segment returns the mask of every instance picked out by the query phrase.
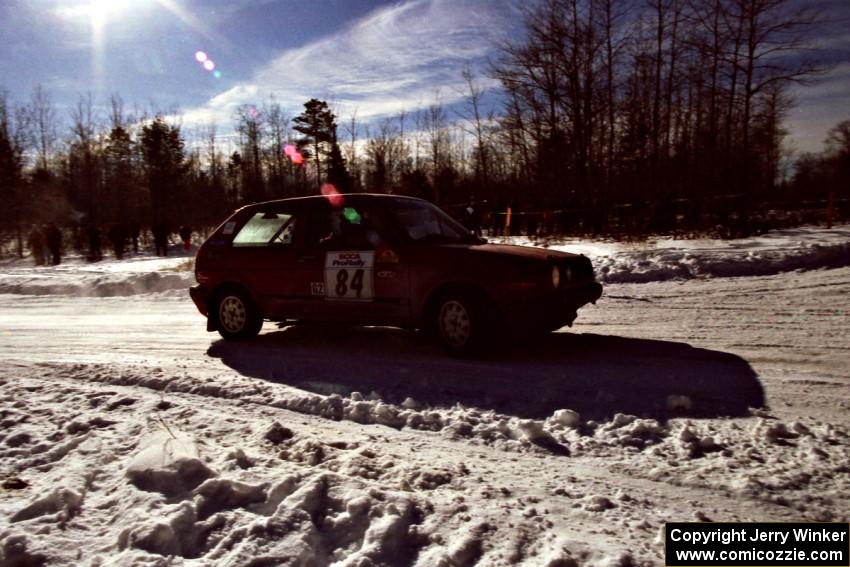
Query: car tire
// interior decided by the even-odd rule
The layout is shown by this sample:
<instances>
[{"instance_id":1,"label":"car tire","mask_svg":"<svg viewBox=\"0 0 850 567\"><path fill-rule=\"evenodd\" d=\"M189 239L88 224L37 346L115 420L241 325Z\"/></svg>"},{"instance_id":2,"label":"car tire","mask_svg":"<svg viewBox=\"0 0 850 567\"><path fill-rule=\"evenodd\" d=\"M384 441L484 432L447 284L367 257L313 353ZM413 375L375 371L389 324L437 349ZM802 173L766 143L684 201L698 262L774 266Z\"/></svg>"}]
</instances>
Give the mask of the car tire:
<instances>
[{"instance_id":1,"label":"car tire","mask_svg":"<svg viewBox=\"0 0 850 567\"><path fill-rule=\"evenodd\" d=\"M473 298L470 294L452 293L441 297L436 301L432 316L433 333L443 348L451 354L464 355L480 353L486 339L488 327L486 312L481 302Z\"/></svg>"},{"instance_id":2,"label":"car tire","mask_svg":"<svg viewBox=\"0 0 850 567\"><path fill-rule=\"evenodd\" d=\"M218 294L214 304L214 311L210 314L216 318L216 328L221 336L227 340L248 340L258 335L263 323L262 315L254 302L244 291L233 289L227 289Z\"/></svg>"}]
</instances>

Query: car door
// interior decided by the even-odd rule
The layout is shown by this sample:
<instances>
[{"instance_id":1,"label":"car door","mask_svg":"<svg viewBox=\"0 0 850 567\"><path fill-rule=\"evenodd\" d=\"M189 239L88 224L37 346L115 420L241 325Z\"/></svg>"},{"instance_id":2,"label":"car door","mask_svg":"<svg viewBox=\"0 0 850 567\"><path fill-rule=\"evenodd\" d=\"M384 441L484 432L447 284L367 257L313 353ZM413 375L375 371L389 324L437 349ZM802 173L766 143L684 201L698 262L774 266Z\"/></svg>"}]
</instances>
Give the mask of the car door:
<instances>
[{"instance_id":1,"label":"car door","mask_svg":"<svg viewBox=\"0 0 850 567\"><path fill-rule=\"evenodd\" d=\"M304 282L300 295L306 296L308 291L311 299L304 301L304 318L363 323L405 325L409 319L408 277L400 257L394 248L391 235L386 232L380 211L370 199L350 197L338 207L323 198L311 201L304 244L297 262L302 273L299 281Z\"/></svg>"}]
</instances>

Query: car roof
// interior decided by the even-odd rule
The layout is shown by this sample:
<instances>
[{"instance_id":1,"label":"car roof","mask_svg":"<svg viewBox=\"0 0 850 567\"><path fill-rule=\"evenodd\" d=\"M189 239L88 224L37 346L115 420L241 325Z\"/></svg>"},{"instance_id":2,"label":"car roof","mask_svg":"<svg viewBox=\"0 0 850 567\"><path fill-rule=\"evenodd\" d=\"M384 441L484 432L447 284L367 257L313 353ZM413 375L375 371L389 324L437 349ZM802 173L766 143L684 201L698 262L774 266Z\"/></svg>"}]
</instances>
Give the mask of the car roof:
<instances>
[{"instance_id":1,"label":"car roof","mask_svg":"<svg viewBox=\"0 0 850 567\"><path fill-rule=\"evenodd\" d=\"M283 205L291 203L306 202L323 199L328 199L330 196L322 195L310 195L305 196L266 201L254 203L242 207L242 209L248 209L259 208L271 205ZM422 199L403 195L387 194L365 193L340 193L340 195L346 198L352 197L356 200L404 199L425 202L429 202Z\"/></svg>"}]
</instances>

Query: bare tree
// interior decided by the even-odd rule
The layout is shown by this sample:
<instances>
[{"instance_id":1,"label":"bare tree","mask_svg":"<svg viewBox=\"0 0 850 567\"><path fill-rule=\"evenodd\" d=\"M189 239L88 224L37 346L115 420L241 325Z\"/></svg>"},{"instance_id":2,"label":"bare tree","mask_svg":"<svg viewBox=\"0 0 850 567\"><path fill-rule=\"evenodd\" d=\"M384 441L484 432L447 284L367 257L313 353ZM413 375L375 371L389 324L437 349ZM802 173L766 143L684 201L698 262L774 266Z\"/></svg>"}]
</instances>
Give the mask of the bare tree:
<instances>
[{"instance_id":1,"label":"bare tree","mask_svg":"<svg viewBox=\"0 0 850 567\"><path fill-rule=\"evenodd\" d=\"M279 102L272 98L264 108L263 113L265 117L266 138L268 139L268 146L269 183L275 196L280 197L284 196L286 192L285 183L285 173L291 165L284 152L285 145L291 141L290 117L282 108Z\"/></svg>"},{"instance_id":2,"label":"bare tree","mask_svg":"<svg viewBox=\"0 0 850 567\"><path fill-rule=\"evenodd\" d=\"M807 33L816 22L815 14L807 8L794 8L791 0L734 0L733 4L743 37L743 51L740 69L743 75L742 144L745 165L744 176L745 188L749 180L753 106L756 98L772 87L805 81L818 71L819 67L810 60L787 61L781 57L789 52L798 53L810 42Z\"/></svg>"},{"instance_id":3,"label":"bare tree","mask_svg":"<svg viewBox=\"0 0 850 567\"><path fill-rule=\"evenodd\" d=\"M359 133L357 121L357 109L354 109L348 121L343 123L343 128L348 136L348 142L343 146L345 159L356 190L362 187L361 170L357 149L358 133Z\"/></svg>"},{"instance_id":4,"label":"bare tree","mask_svg":"<svg viewBox=\"0 0 850 567\"><path fill-rule=\"evenodd\" d=\"M374 130L367 128L366 134L367 140L365 148L368 166L367 173L367 185L372 192L381 193L391 192L395 177L396 170L398 165L396 160L398 156L397 146L399 145L399 132L390 117L386 117L379 123L378 128Z\"/></svg>"},{"instance_id":5,"label":"bare tree","mask_svg":"<svg viewBox=\"0 0 850 567\"><path fill-rule=\"evenodd\" d=\"M37 167L44 171L48 171L57 137L56 110L48 94L41 85L37 85L33 91L28 109L29 115L28 121L33 130L34 144L37 150Z\"/></svg>"},{"instance_id":6,"label":"bare tree","mask_svg":"<svg viewBox=\"0 0 850 567\"><path fill-rule=\"evenodd\" d=\"M433 102L428 106L424 114L424 126L428 149L429 160L431 167L431 176L434 187L434 201L439 204L441 195L438 179L442 169L448 165L450 138L446 113L442 103L442 97L437 91Z\"/></svg>"},{"instance_id":7,"label":"bare tree","mask_svg":"<svg viewBox=\"0 0 850 567\"><path fill-rule=\"evenodd\" d=\"M243 187L246 192L245 199L249 202L255 202L263 200L265 193L261 154L262 150L262 139L264 126L263 113L256 106L248 104L238 106L235 114L236 128L239 135L239 140L243 164L243 174L246 178L243 182Z\"/></svg>"},{"instance_id":8,"label":"bare tree","mask_svg":"<svg viewBox=\"0 0 850 567\"><path fill-rule=\"evenodd\" d=\"M471 130L465 130L474 136L475 144L474 154L475 158L475 176L480 186L486 186L489 179L490 148L488 124L493 120L491 115L489 120L484 116L483 105L483 89L475 78L470 68L466 67L461 73L467 89L465 99L468 107L466 119L471 125Z\"/></svg>"},{"instance_id":9,"label":"bare tree","mask_svg":"<svg viewBox=\"0 0 850 567\"><path fill-rule=\"evenodd\" d=\"M82 205L87 215L89 222L97 223L102 222L100 207L101 203L98 155L97 127L92 96L89 92L86 96L80 96L75 106L70 109L71 129L71 166L74 174L78 203Z\"/></svg>"}]
</instances>

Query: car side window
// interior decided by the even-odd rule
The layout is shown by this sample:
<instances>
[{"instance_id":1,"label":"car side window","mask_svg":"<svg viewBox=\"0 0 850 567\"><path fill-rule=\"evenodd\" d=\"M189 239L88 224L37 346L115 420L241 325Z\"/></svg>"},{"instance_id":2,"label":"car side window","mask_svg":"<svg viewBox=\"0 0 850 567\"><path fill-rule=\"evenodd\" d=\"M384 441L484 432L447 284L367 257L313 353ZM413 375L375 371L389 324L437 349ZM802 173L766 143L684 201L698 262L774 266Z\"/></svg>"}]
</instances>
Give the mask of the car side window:
<instances>
[{"instance_id":1,"label":"car side window","mask_svg":"<svg viewBox=\"0 0 850 567\"><path fill-rule=\"evenodd\" d=\"M289 245L293 243L296 227L298 220L295 216L290 216L289 220L281 227L276 235L272 238L271 243L273 245Z\"/></svg>"},{"instance_id":2,"label":"car side window","mask_svg":"<svg viewBox=\"0 0 850 567\"><path fill-rule=\"evenodd\" d=\"M452 242L458 242L469 241L471 234L464 227L452 219L440 209L426 202L402 199L397 199L394 204L393 215L402 232L413 242L431 242L435 241Z\"/></svg>"},{"instance_id":3,"label":"car side window","mask_svg":"<svg viewBox=\"0 0 850 567\"><path fill-rule=\"evenodd\" d=\"M310 225L307 238L307 246L328 249L373 249L379 246L383 240L373 214L369 207L359 206L327 207L321 206L311 214Z\"/></svg>"},{"instance_id":4,"label":"car side window","mask_svg":"<svg viewBox=\"0 0 850 567\"><path fill-rule=\"evenodd\" d=\"M234 247L283 246L291 245L293 241L297 224L296 215L282 212L262 211L254 214L242 227L235 236L232 242Z\"/></svg>"}]
</instances>

